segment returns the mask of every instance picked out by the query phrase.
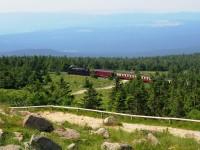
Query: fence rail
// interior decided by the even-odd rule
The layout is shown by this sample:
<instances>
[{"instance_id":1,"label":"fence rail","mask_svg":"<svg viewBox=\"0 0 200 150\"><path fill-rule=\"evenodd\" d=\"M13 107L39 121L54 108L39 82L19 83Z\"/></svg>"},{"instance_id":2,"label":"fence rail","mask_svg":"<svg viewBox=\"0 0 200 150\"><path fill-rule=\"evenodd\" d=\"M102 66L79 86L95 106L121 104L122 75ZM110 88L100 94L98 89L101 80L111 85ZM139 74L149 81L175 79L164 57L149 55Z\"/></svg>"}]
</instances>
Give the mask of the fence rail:
<instances>
[{"instance_id":1,"label":"fence rail","mask_svg":"<svg viewBox=\"0 0 200 150\"><path fill-rule=\"evenodd\" d=\"M17 107L9 107L12 109L21 109L38 108L58 108L72 110L80 110L90 112L94 112L104 114L116 115L120 116L124 116L133 118L137 118L152 119L162 120L166 120L173 121L171 120L178 121L193 122L200 123L200 120L189 119L179 118L167 117L163 117L147 116L139 115L135 115L120 113L105 111L97 110L89 109L74 107L61 106L49 105L45 105L43 106L33 106Z\"/></svg>"}]
</instances>

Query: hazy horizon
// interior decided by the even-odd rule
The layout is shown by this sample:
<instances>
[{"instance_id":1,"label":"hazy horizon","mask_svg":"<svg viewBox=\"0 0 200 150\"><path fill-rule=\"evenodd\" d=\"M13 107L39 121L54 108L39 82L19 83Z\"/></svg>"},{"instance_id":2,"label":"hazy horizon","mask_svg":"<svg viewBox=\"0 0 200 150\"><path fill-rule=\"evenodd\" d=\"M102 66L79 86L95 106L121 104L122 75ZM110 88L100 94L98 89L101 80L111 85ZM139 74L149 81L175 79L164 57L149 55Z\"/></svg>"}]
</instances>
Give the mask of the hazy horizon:
<instances>
[{"instance_id":1,"label":"hazy horizon","mask_svg":"<svg viewBox=\"0 0 200 150\"><path fill-rule=\"evenodd\" d=\"M78 55L95 55L99 56L106 55L111 56L114 54L119 55L158 55L183 53L200 52L200 45L198 41L200 37L200 1L194 0L188 1L184 0L174 0L162 1L162 3L158 0L143 0L139 1L133 0L112 0L108 1L102 0L56 0L46 0L42 1L36 0L19 0L15 1L9 0L6 1L0 0L0 52L4 52L28 49L51 49L63 52L72 52Z\"/></svg>"}]
</instances>

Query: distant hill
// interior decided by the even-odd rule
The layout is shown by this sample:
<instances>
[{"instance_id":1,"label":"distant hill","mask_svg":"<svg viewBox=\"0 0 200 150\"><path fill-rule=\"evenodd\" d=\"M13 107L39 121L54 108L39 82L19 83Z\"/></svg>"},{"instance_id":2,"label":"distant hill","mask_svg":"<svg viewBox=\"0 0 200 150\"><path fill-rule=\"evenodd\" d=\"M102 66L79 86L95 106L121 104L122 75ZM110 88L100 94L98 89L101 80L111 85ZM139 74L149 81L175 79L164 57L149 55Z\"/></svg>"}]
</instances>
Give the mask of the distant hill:
<instances>
[{"instance_id":1,"label":"distant hill","mask_svg":"<svg viewBox=\"0 0 200 150\"><path fill-rule=\"evenodd\" d=\"M199 26L195 25L190 25L185 27L175 28L148 28L139 29L134 27L128 28L103 28L85 29L73 28L58 30L41 32L37 32L20 34L4 35L0 36L0 54L9 55L54 55L87 56L128 56L132 57L143 56L168 55L173 54L185 54L197 52L200 52L200 45L199 41L200 37L200 23Z\"/></svg>"},{"instance_id":2,"label":"distant hill","mask_svg":"<svg viewBox=\"0 0 200 150\"><path fill-rule=\"evenodd\" d=\"M36 54L43 55L60 55L81 56L128 56L132 57L143 56L168 55L173 54L185 54L197 52L200 52L200 21L199 17L200 13L185 13L159 14L139 14L134 14L97 15L86 16L88 15L44 14L18 14L0 15L0 19L2 22L0 25L0 53L12 55L16 54L19 55L25 55L23 54L32 55ZM13 18L20 18L20 20L15 21ZM30 21L30 23L23 23L26 21ZM37 27L39 21L41 26ZM12 23L8 22L9 17Z\"/></svg>"},{"instance_id":3,"label":"distant hill","mask_svg":"<svg viewBox=\"0 0 200 150\"><path fill-rule=\"evenodd\" d=\"M30 56L34 55L49 56L47 55L56 56L67 56L71 54L63 52L47 49L22 49L24 50L9 51L0 52L0 55L3 56Z\"/></svg>"}]
</instances>

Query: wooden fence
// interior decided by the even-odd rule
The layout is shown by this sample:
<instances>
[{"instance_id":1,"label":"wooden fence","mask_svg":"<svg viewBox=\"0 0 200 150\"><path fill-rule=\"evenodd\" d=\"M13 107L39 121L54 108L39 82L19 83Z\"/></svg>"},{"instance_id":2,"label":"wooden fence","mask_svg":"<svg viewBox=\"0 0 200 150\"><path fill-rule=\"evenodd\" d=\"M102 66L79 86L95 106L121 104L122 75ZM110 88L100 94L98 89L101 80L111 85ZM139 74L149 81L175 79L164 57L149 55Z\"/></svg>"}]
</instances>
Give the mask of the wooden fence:
<instances>
[{"instance_id":1,"label":"wooden fence","mask_svg":"<svg viewBox=\"0 0 200 150\"><path fill-rule=\"evenodd\" d=\"M111 115L124 116L132 118L138 118L151 119L164 120L173 121L171 120L178 121L193 122L200 123L200 120L189 119L179 118L167 117L163 117L147 116L139 115L135 115L120 113L105 111L89 109L73 107L61 106L49 105L46 105L42 106L33 106L17 107L9 107L12 109L21 109L38 108L56 108L72 110L77 110L77 111L79 110L89 112L94 112L102 114L100 115L106 114Z\"/></svg>"}]
</instances>

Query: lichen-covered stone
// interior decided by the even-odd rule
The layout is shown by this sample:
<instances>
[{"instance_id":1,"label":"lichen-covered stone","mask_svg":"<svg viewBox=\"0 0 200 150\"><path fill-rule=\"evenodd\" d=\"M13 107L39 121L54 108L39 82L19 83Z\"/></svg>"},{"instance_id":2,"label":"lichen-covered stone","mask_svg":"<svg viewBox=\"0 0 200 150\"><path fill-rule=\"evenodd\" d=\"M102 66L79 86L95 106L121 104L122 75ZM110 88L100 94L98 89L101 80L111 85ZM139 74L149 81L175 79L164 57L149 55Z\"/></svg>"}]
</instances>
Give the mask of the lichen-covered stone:
<instances>
[{"instance_id":1,"label":"lichen-covered stone","mask_svg":"<svg viewBox=\"0 0 200 150\"><path fill-rule=\"evenodd\" d=\"M50 139L46 137L40 136L32 136L30 143L30 145L31 149L36 150L62 150L62 148L57 144Z\"/></svg>"},{"instance_id":2,"label":"lichen-covered stone","mask_svg":"<svg viewBox=\"0 0 200 150\"><path fill-rule=\"evenodd\" d=\"M52 132L54 130L53 125L53 124L44 118L38 116L32 115L28 115L24 120L23 126L28 127L39 130L40 131L48 132Z\"/></svg>"}]
</instances>

